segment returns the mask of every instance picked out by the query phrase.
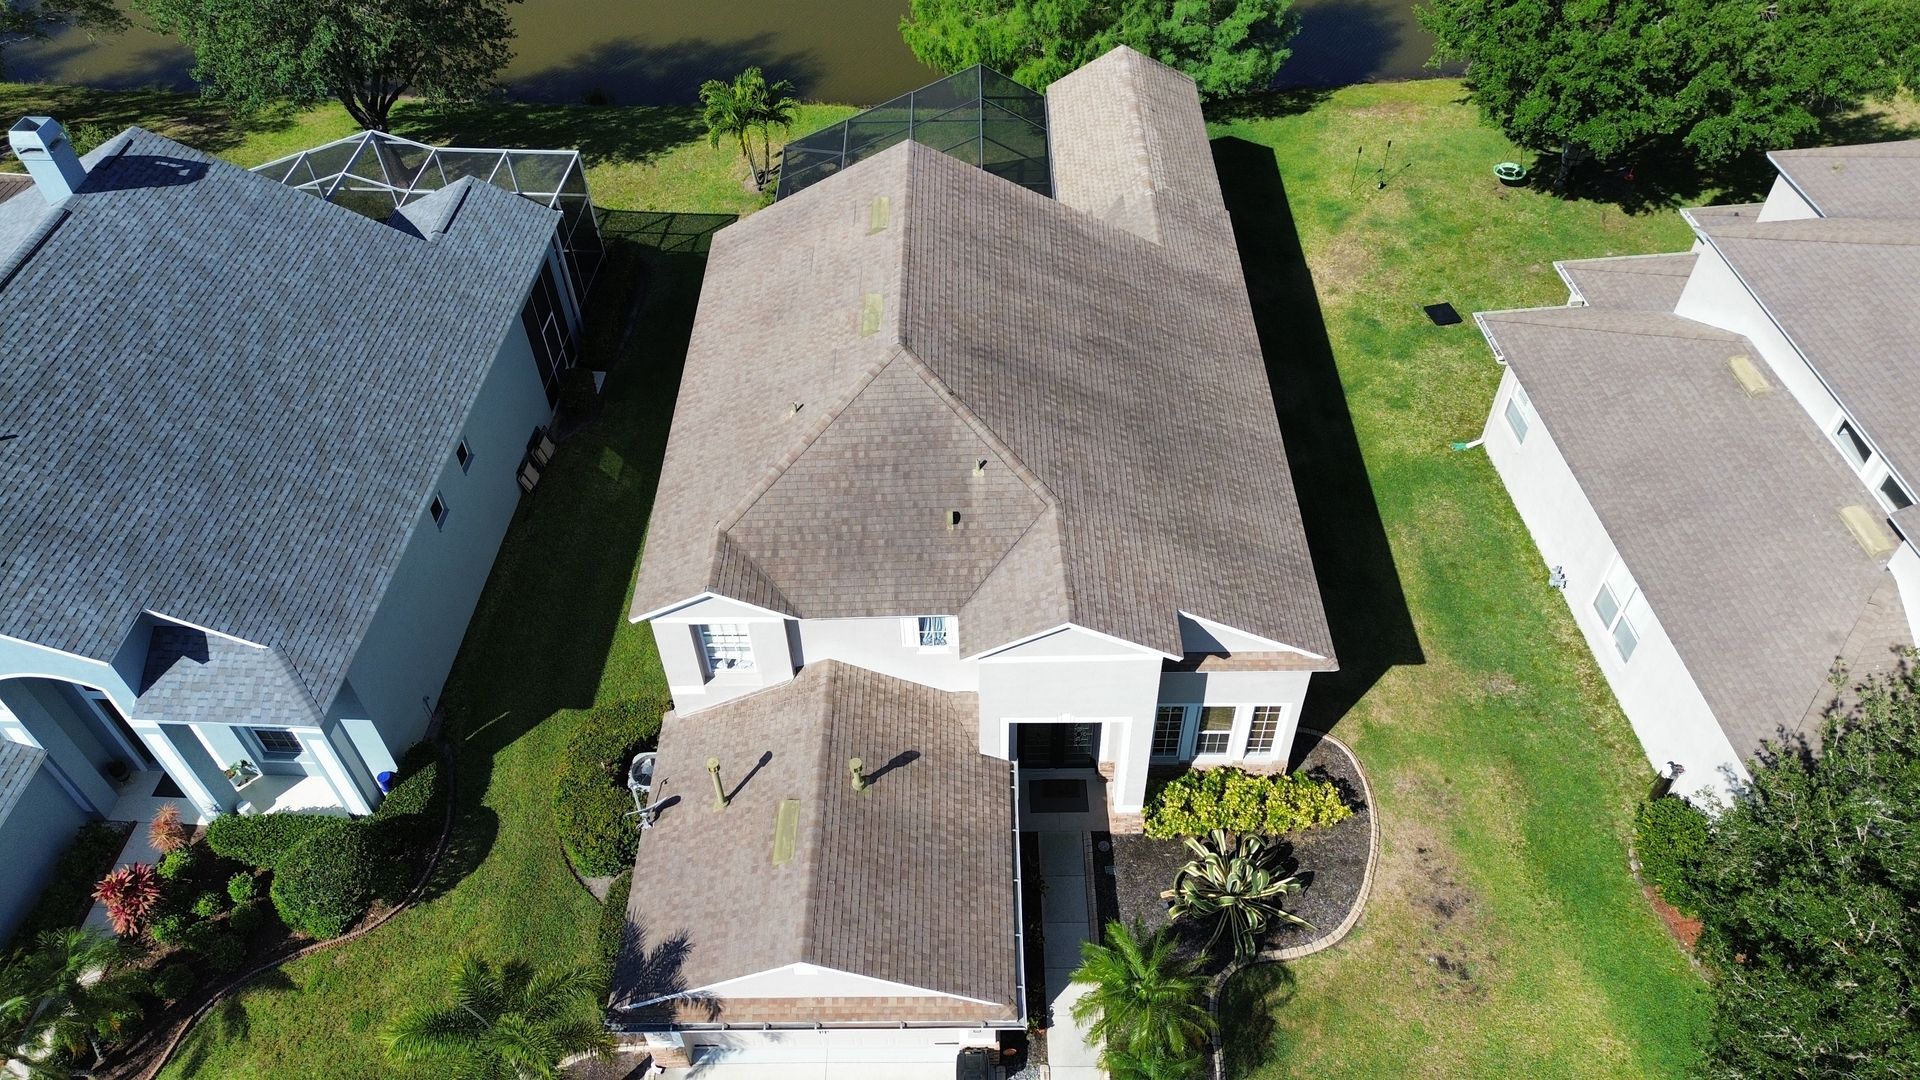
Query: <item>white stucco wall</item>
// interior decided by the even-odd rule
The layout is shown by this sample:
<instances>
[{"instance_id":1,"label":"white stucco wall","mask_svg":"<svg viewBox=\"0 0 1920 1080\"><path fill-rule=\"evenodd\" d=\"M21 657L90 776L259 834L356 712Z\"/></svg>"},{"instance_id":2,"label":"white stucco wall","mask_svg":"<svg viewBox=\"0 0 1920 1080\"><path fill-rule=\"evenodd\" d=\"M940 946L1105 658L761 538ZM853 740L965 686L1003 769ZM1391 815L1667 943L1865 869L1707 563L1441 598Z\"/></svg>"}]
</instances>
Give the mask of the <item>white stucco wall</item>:
<instances>
[{"instance_id":1,"label":"white stucco wall","mask_svg":"<svg viewBox=\"0 0 1920 1080\"><path fill-rule=\"evenodd\" d=\"M1913 541L1902 544L1889 560L1889 570L1893 576L1900 593L1913 641L1920 642L1920 552L1916 552Z\"/></svg>"},{"instance_id":2,"label":"white stucco wall","mask_svg":"<svg viewBox=\"0 0 1920 1080\"><path fill-rule=\"evenodd\" d=\"M802 963L798 963L697 988L699 993L724 998L758 999L771 998L815 998L946 997L951 996L931 989L876 978L857 973Z\"/></svg>"},{"instance_id":3,"label":"white stucco wall","mask_svg":"<svg viewBox=\"0 0 1920 1080\"><path fill-rule=\"evenodd\" d=\"M791 680L797 669L793 647L793 620L779 613L723 597L710 596L691 599L649 620L677 713L685 715ZM708 625L740 625L747 631L754 666L749 670L707 671L696 628Z\"/></svg>"},{"instance_id":4,"label":"white stucco wall","mask_svg":"<svg viewBox=\"0 0 1920 1080\"><path fill-rule=\"evenodd\" d=\"M1783 175L1777 175L1757 219L1761 222L1811 218L1820 216L1815 209Z\"/></svg>"},{"instance_id":5,"label":"white stucco wall","mask_svg":"<svg viewBox=\"0 0 1920 1080\"><path fill-rule=\"evenodd\" d=\"M1618 552L1601 522L1537 413L1523 443L1517 440L1502 413L1518 381L1510 368L1504 373L1485 431L1485 448L1538 548L1546 567L1560 567L1566 576L1565 599L1595 659L1639 739L1650 764L1658 771L1675 761L1687 769L1675 789L1683 794L1727 791L1728 777L1744 782L1749 776L1653 610L1645 607L1631 616L1641 639L1630 661L1622 662L1610 634L1591 604Z\"/></svg>"},{"instance_id":6,"label":"white stucco wall","mask_svg":"<svg viewBox=\"0 0 1920 1080\"><path fill-rule=\"evenodd\" d=\"M997 1046L997 1031L985 1028L915 1028L805 1029L701 1031L679 1032L698 1066L768 1066L835 1063L871 1065L921 1063L946 1066L942 1076L952 1076L953 1064L962 1046ZM909 1074L916 1078L930 1074L916 1069ZM869 1069L862 1076L876 1075Z\"/></svg>"},{"instance_id":7,"label":"white stucco wall","mask_svg":"<svg viewBox=\"0 0 1920 1080\"><path fill-rule=\"evenodd\" d=\"M1298 730L1300 715L1312 673L1304 671L1246 671L1238 672L1162 672L1157 703L1167 705L1235 706L1236 714L1227 752L1220 755L1197 755L1191 758L1197 764L1208 765L1240 763L1263 764L1284 763L1288 758ZM1286 710L1270 754L1247 754L1247 742L1254 707L1282 705Z\"/></svg>"},{"instance_id":8,"label":"white stucco wall","mask_svg":"<svg viewBox=\"0 0 1920 1080\"><path fill-rule=\"evenodd\" d=\"M826 659L835 659L897 678L951 692L976 690L978 685L976 665L962 660L957 644L929 649L918 647L918 616L845 619L809 619L797 621L800 655L794 658L797 666ZM955 618L950 624L950 640L958 641L959 623Z\"/></svg>"}]
</instances>

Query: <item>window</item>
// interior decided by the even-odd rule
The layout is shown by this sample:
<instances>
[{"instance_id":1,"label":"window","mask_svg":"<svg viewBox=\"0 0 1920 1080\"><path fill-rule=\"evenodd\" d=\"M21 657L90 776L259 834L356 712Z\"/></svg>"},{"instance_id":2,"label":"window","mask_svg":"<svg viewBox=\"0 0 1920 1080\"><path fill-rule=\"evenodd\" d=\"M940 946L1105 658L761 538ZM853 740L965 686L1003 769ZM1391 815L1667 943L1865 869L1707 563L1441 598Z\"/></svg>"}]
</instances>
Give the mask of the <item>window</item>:
<instances>
[{"instance_id":1,"label":"window","mask_svg":"<svg viewBox=\"0 0 1920 1080\"><path fill-rule=\"evenodd\" d=\"M755 665L746 626L742 624L704 624L695 627L709 675L732 671L752 671Z\"/></svg>"},{"instance_id":2,"label":"window","mask_svg":"<svg viewBox=\"0 0 1920 1080\"><path fill-rule=\"evenodd\" d=\"M444 499L437 493L431 500L429 510L431 517L437 527L443 527L448 514L448 509Z\"/></svg>"},{"instance_id":3,"label":"window","mask_svg":"<svg viewBox=\"0 0 1920 1080\"><path fill-rule=\"evenodd\" d=\"M1218 755L1227 753L1236 709L1230 706L1208 706L1200 709L1200 720L1195 748L1196 755Z\"/></svg>"},{"instance_id":4,"label":"window","mask_svg":"<svg viewBox=\"0 0 1920 1080\"><path fill-rule=\"evenodd\" d=\"M303 751L298 739L293 732L282 729L266 728L248 728L265 757L283 759L299 757Z\"/></svg>"},{"instance_id":5,"label":"window","mask_svg":"<svg viewBox=\"0 0 1920 1080\"><path fill-rule=\"evenodd\" d=\"M1890 475L1882 480L1879 489L1884 501L1890 510L1898 511L1913 505L1913 500L1895 479Z\"/></svg>"},{"instance_id":6,"label":"window","mask_svg":"<svg viewBox=\"0 0 1920 1080\"><path fill-rule=\"evenodd\" d=\"M572 353L575 344L558 284L555 279L551 262L546 262L534 283L522 313L522 319L549 407L557 407L561 374L574 365Z\"/></svg>"},{"instance_id":7,"label":"window","mask_svg":"<svg viewBox=\"0 0 1920 1080\"><path fill-rule=\"evenodd\" d=\"M1285 706L1257 706L1253 710L1245 754L1250 756L1271 754L1274 750L1281 722L1285 712Z\"/></svg>"},{"instance_id":8,"label":"window","mask_svg":"<svg viewBox=\"0 0 1920 1080\"><path fill-rule=\"evenodd\" d=\"M950 633L950 616L926 616L917 619L917 640L919 647L933 649L946 647L951 644Z\"/></svg>"},{"instance_id":9,"label":"window","mask_svg":"<svg viewBox=\"0 0 1920 1080\"><path fill-rule=\"evenodd\" d=\"M1177 759L1179 755L1188 707L1181 705L1163 706L1157 709L1152 736L1150 756L1156 758Z\"/></svg>"},{"instance_id":10,"label":"window","mask_svg":"<svg viewBox=\"0 0 1920 1080\"><path fill-rule=\"evenodd\" d=\"M1628 616L1628 609L1639 597L1638 589L1623 562L1616 559L1594 598L1593 606L1603 625L1612 635L1622 661L1630 661L1639 641L1638 633Z\"/></svg>"},{"instance_id":11,"label":"window","mask_svg":"<svg viewBox=\"0 0 1920 1080\"><path fill-rule=\"evenodd\" d=\"M1522 388L1516 383L1503 412L1517 442L1523 443L1529 430L1532 413L1530 401Z\"/></svg>"},{"instance_id":12,"label":"window","mask_svg":"<svg viewBox=\"0 0 1920 1080\"><path fill-rule=\"evenodd\" d=\"M463 472L469 471L473 456L466 439L461 439L457 446L455 456L458 464Z\"/></svg>"},{"instance_id":13,"label":"window","mask_svg":"<svg viewBox=\"0 0 1920 1080\"><path fill-rule=\"evenodd\" d=\"M1872 449L1847 419L1842 419L1835 430L1834 439L1848 456L1856 468L1864 468L1873 457Z\"/></svg>"}]
</instances>

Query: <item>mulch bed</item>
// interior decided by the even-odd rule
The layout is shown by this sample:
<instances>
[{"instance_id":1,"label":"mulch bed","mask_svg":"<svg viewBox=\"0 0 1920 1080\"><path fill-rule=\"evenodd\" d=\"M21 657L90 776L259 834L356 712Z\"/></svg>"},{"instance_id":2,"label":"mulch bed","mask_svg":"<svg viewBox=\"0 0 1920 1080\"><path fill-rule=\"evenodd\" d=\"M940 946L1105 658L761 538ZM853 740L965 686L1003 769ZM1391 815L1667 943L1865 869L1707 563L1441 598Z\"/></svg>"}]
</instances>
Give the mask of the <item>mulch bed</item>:
<instances>
[{"instance_id":1,"label":"mulch bed","mask_svg":"<svg viewBox=\"0 0 1920 1080\"><path fill-rule=\"evenodd\" d=\"M1644 895L1673 938L1690 956L1694 952L1703 929L1703 921L1699 918L1685 915L1663 899L1655 886L1641 885Z\"/></svg>"},{"instance_id":2,"label":"mulch bed","mask_svg":"<svg viewBox=\"0 0 1920 1080\"><path fill-rule=\"evenodd\" d=\"M1262 939L1262 950L1299 948L1337 932L1361 896L1371 847L1371 807L1365 804L1361 782L1353 760L1341 750L1323 739L1307 752L1299 767L1306 775L1335 782L1354 814L1342 823L1286 837L1279 869L1300 876L1304 889L1287 900L1286 909L1313 924L1313 929L1291 926L1275 929ZM1190 857L1181 840L1155 840L1139 833L1113 836L1116 888L1121 918L1155 931L1168 924L1166 902L1160 896ZM1175 928L1184 952L1199 955L1205 936L1182 928Z\"/></svg>"}]
</instances>

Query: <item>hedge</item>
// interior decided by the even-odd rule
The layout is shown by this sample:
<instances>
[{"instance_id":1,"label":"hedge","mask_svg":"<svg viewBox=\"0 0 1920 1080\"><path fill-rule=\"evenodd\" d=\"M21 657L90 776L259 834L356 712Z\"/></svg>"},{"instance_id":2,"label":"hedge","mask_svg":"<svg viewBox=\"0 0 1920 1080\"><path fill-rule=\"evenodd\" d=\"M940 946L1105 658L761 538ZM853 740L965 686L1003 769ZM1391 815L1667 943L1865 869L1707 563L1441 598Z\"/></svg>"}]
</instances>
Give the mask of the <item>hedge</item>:
<instances>
[{"instance_id":1,"label":"hedge","mask_svg":"<svg viewBox=\"0 0 1920 1080\"><path fill-rule=\"evenodd\" d=\"M1225 767L1190 771L1169 782L1150 798L1144 812L1144 832L1157 840L1204 835L1217 828L1241 835L1276 835L1337 823L1353 815L1333 783L1296 774L1252 774L1237 768Z\"/></svg>"},{"instance_id":2,"label":"hedge","mask_svg":"<svg viewBox=\"0 0 1920 1080\"><path fill-rule=\"evenodd\" d=\"M206 843L214 853L249 866L265 869L276 869L289 852L302 842L339 824L342 819L323 815L281 813L258 815L224 814L214 819L207 828Z\"/></svg>"},{"instance_id":3,"label":"hedge","mask_svg":"<svg viewBox=\"0 0 1920 1080\"><path fill-rule=\"evenodd\" d=\"M302 840L286 853L275 872L269 893L277 913L289 927L320 939L339 937L365 916L373 900L375 875L380 861L377 845L371 843L366 822L331 818L329 827Z\"/></svg>"},{"instance_id":4,"label":"hedge","mask_svg":"<svg viewBox=\"0 0 1920 1080\"><path fill-rule=\"evenodd\" d=\"M636 854L637 832L634 819L626 815L635 808L626 785L627 766L634 753L655 744L662 715L671 704L661 695L644 695L593 709L578 725L561 756L553 797L555 821L562 842L577 873L589 876L611 876L631 866Z\"/></svg>"},{"instance_id":5,"label":"hedge","mask_svg":"<svg viewBox=\"0 0 1920 1080\"><path fill-rule=\"evenodd\" d=\"M597 928L597 949L609 986L625 936L627 923L626 914L631 892L633 870L629 867L614 878L602 907Z\"/></svg>"},{"instance_id":6,"label":"hedge","mask_svg":"<svg viewBox=\"0 0 1920 1080\"><path fill-rule=\"evenodd\" d=\"M1707 817L1678 797L1665 797L1643 803L1637 807L1635 815L1635 848L1644 880L1657 888L1665 901L1687 915L1698 915L1698 901L1689 887L1687 869L1698 862L1709 841Z\"/></svg>"}]
</instances>

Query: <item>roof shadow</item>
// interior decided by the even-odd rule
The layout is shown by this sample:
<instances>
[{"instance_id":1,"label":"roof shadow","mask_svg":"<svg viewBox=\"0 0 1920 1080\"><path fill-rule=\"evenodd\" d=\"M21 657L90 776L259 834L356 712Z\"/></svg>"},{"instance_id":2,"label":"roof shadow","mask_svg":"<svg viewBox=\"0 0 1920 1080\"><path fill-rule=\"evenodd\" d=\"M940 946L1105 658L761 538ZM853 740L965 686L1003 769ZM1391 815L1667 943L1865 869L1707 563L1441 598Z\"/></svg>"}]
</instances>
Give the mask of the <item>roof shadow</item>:
<instances>
[{"instance_id":1,"label":"roof shadow","mask_svg":"<svg viewBox=\"0 0 1920 1080\"><path fill-rule=\"evenodd\" d=\"M1305 261L1282 178L1272 149L1233 136L1212 141L1214 160L1232 222L1307 539L1340 668L1314 677L1302 714L1303 727L1330 730L1390 667L1425 662L1348 406L1311 273Z\"/></svg>"}]
</instances>

